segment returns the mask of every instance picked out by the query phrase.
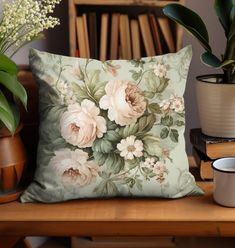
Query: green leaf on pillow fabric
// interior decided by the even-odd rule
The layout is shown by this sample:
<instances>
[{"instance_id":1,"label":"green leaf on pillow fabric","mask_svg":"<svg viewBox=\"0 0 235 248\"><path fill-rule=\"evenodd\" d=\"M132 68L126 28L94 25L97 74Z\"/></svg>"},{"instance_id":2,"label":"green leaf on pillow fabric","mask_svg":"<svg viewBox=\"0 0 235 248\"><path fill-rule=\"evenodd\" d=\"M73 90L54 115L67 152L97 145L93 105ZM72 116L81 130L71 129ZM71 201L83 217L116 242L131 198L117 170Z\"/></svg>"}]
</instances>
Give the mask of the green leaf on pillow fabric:
<instances>
[{"instance_id":1,"label":"green leaf on pillow fabric","mask_svg":"<svg viewBox=\"0 0 235 248\"><path fill-rule=\"evenodd\" d=\"M149 103L147 107L150 112L154 114L161 114L162 112L160 107L158 103L151 103L150 105Z\"/></svg>"},{"instance_id":2,"label":"green leaf on pillow fabric","mask_svg":"<svg viewBox=\"0 0 235 248\"><path fill-rule=\"evenodd\" d=\"M109 153L106 160L105 164L106 164L108 170L109 170L115 174L117 174L124 168L125 162L124 164L124 159L117 154L113 153Z\"/></svg>"},{"instance_id":3,"label":"green leaf on pillow fabric","mask_svg":"<svg viewBox=\"0 0 235 248\"><path fill-rule=\"evenodd\" d=\"M99 166L103 166L104 165L108 155L104 153L97 152L93 152L93 155L95 159Z\"/></svg>"},{"instance_id":4,"label":"green leaf on pillow fabric","mask_svg":"<svg viewBox=\"0 0 235 248\"><path fill-rule=\"evenodd\" d=\"M111 143L109 140L101 138L102 139L96 139L93 144L92 148L94 152L107 153L111 152L113 149L112 141Z\"/></svg>"},{"instance_id":5,"label":"green leaf on pillow fabric","mask_svg":"<svg viewBox=\"0 0 235 248\"><path fill-rule=\"evenodd\" d=\"M146 80L146 85L149 91L152 92L156 93L159 85L160 85L160 79L158 76L157 78L153 71L150 71L147 76L145 80Z\"/></svg>"},{"instance_id":6,"label":"green leaf on pillow fabric","mask_svg":"<svg viewBox=\"0 0 235 248\"><path fill-rule=\"evenodd\" d=\"M94 190L94 192L98 194L98 195L102 197L106 197L109 196L109 197L119 194L118 189L114 182L110 180L105 180L101 182Z\"/></svg>"},{"instance_id":7,"label":"green leaf on pillow fabric","mask_svg":"<svg viewBox=\"0 0 235 248\"><path fill-rule=\"evenodd\" d=\"M121 129L120 130L119 132L123 139L124 138L125 138L132 135L135 135L138 131L139 130L138 123L133 123L129 125L128 125Z\"/></svg>"},{"instance_id":8,"label":"green leaf on pillow fabric","mask_svg":"<svg viewBox=\"0 0 235 248\"><path fill-rule=\"evenodd\" d=\"M164 77L161 78L157 77L153 71L150 71L145 79L146 81L146 86L149 92L155 93L161 93L166 89L169 84L169 79Z\"/></svg>"},{"instance_id":9,"label":"green leaf on pillow fabric","mask_svg":"<svg viewBox=\"0 0 235 248\"><path fill-rule=\"evenodd\" d=\"M162 93L167 87L169 83L169 79L165 78L161 78L160 83L157 89L157 93Z\"/></svg>"},{"instance_id":10,"label":"green leaf on pillow fabric","mask_svg":"<svg viewBox=\"0 0 235 248\"><path fill-rule=\"evenodd\" d=\"M147 132L151 130L155 122L156 118L154 114L149 114L151 115L141 117L138 122L139 123L139 127L138 131L141 132Z\"/></svg>"},{"instance_id":11,"label":"green leaf on pillow fabric","mask_svg":"<svg viewBox=\"0 0 235 248\"><path fill-rule=\"evenodd\" d=\"M143 91L143 95L147 98L151 99L155 96L155 92L147 91Z\"/></svg>"},{"instance_id":12,"label":"green leaf on pillow fabric","mask_svg":"<svg viewBox=\"0 0 235 248\"><path fill-rule=\"evenodd\" d=\"M157 138L152 135L146 135L143 139L144 147L145 151L150 155L153 156L157 156L157 157L161 155L162 154L162 150L159 145L159 140L160 142L159 138Z\"/></svg>"},{"instance_id":13,"label":"green leaf on pillow fabric","mask_svg":"<svg viewBox=\"0 0 235 248\"><path fill-rule=\"evenodd\" d=\"M87 90L88 95L93 97L95 100L99 101L102 96L104 95L105 91L105 84L106 86L107 82L102 82L100 79L100 70L95 70L95 71L88 74L88 80L84 83L86 83L88 89Z\"/></svg>"},{"instance_id":14,"label":"green leaf on pillow fabric","mask_svg":"<svg viewBox=\"0 0 235 248\"><path fill-rule=\"evenodd\" d=\"M168 136L170 131L169 130L167 127L164 127L161 131L160 135L161 139L166 139Z\"/></svg>"},{"instance_id":15,"label":"green leaf on pillow fabric","mask_svg":"<svg viewBox=\"0 0 235 248\"><path fill-rule=\"evenodd\" d=\"M154 114L150 114L145 116L144 116L140 118L139 119L136 123L133 123L124 127L119 130L119 134L123 137L121 138L125 138L132 135L139 136L141 136L151 130L155 122L156 118Z\"/></svg>"},{"instance_id":16,"label":"green leaf on pillow fabric","mask_svg":"<svg viewBox=\"0 0 235 248\"><path fill-rule=\"evenodd\" d=\"M121 137L118 132L116 132L112 130L108 131L107 131L103 138L108 140L109 141L113 142L117 142L121 140Z\"/></svg>"},{"instance_id":17,"label":"green leaf on pillow fabric","mask_svg":"<svg viewBox=\"0 0 235 248\"><path fill-rule=\"evenodd\" d=\"M177 120L175 123L175 125L180 127L185 125L185 122L183 121Z\"/></svg>"},{"instance_id":18,"label":"green leaf on pillow fabric","mask_svg":"<svg viewBox=\"0 0 235 248\"><path fill-rule=\"evenodd\" d=\"M179 133L178 132L176 129L171 129L170 131L170 135L169 135L172 141L176 143L178 142Z\"/></svg>"},{"instance_id":19,"label":"green leaf on pillow fabric","mask_svg":"<svg viewBox=\"0 0 235 248\"><path fill-rule=\"evenodd\" d=\"M138 81L141 77L142 73L142 70L141 70L138 72L134 70L130 70L130 73L132 73L132 78L134 81Z\"/></svg>"},{"instance_id":20,"label":"green leaf on pillow fabric","mask_svg":"<svg viewBox=\"0 0 235 248\"><path fill-rule=\"evenodd\" d=\"M128 61L135 67L139 67L143 68L145 63L145 61L140 59L136 59Z\"/></svg>"},{"instance_id":21,"label":"green leaf on pillow fabric","mask_svg":"<svg viewBox=\"0 0 235 248\"><path fill-rule=\"evenodd\" d=\"M166 116L161 118L161 124L165 126L171 127L173 124L173 117L168 115Z\"/></svg>"},{"instance_id":22,"label":"green leaf on pillow fabric","mask_svg":"<svg viewBox=\"0 0 235 248\"><path fill-rule=\"evenodd\" d=\"M84 99L90 99L90 98L85 87L86 86L81 86L76 83L72 82L71 84L74 92L75 93L77 98L78 98L80 104Z\"/></svg>"}]
</instances>

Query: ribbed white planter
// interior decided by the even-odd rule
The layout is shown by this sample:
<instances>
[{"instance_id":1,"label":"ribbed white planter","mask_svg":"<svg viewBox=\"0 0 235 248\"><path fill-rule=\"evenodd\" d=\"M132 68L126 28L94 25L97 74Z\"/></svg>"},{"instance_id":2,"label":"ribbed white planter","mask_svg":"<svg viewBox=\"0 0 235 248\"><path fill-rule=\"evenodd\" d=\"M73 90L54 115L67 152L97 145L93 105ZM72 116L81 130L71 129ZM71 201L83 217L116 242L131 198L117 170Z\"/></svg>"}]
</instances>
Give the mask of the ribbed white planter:
<instances>
[{"instance_id":1,"label":"ribbed white planter","mask_svg":"<svg viewBox=\"0 0 235 248\"><path fill-rule=\"evenodd\" d=\"M197 77L196 92L199 115L202 132L207 135L216 137L233 138L235 137L235 84L226 84L216 83L216 76L218 77L218 75L208 75Z\"/></svg>"}]
</instances>

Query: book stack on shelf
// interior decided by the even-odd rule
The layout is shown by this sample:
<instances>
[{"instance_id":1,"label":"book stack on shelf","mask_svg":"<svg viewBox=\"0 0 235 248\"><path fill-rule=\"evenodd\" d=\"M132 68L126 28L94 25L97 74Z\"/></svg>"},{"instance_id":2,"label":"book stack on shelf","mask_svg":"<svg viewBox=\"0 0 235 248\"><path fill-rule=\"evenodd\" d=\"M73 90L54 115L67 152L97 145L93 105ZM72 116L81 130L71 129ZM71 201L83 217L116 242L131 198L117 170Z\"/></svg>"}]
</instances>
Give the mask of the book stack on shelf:
<instances>
[{"instance_id":1,"label":"book stack on shelf","mask_svg":"<svg viewBox=\"0 0 235 248\"><path fill-rule=\"evenodd\" d=\"M70 0L70 54L77 57L98 59L102 61L118 59L137 59L141 57L159 55L170 52L175 52L181 48L182 40L182 33L180 27L163 15L162 11L162 7L170 1L152 1L142 0L138 1L132 0L128 0L129 4L125 1L113 1L101 0L97 1L89 0L86 2L79 0ZM175 2L182 3L182 0Z\"/></svg>"},{"instance_id":2,"label":"book stack on shelf","mask_svg":"<svg viewBox=\"0 0 235 248\"><path fill-rule=\"evenodd\" d=\"M77 16L76 24L77 32L77 42L78 46L77 55L83 58L91 58L103 60L124 59L136 59L141 57L142 55L147 56L151 56L160 55L164 53L176 51L173 30L171 30L170 21L165 17L156 17L154 13L141 14L134 18L130 18L128 14L114 13L110 14L106 13L99 14L94 12L86 13Z\"/></svg>"},{"instance_id":3,"label":"book stack on shelf","mask_svg":"<svg viewBox=\"0 0 235 248\"><path fill-rule=\"evenodd\" d=\"M219 158L231 156L235 156L235 138L222 138L212 137L204 135L201 131L201 129L197 128L199 129L191 129L190 132L190 140L193 147L193 156L198 167L200 172L200 176L202 180L213 180L213 176L212 163L214 160Z\"/></svg>"}]
</instances>

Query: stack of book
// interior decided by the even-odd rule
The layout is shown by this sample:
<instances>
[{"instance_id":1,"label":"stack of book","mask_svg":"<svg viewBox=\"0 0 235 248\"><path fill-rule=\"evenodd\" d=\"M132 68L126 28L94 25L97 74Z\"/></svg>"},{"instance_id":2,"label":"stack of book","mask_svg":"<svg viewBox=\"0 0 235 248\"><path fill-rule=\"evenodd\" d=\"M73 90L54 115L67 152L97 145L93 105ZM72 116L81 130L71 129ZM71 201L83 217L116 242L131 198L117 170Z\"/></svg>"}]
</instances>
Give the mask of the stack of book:
<instances>
[{"instance_id":1,"label":"stack of book","mask_svg":"<svg viewBox=\"0 0 235 248\"><path fill-rule=\"evenodd\" d=\"M212 180L213 178L212 162L216 159L224 157L233 156L235 156L235 138L222 138L212 137L204 135L201 131L201 129L191 129L190 132L190 140L193 147L193 155L196 163L200 171L200 175L201 179L206 180Z\"/></svg>"},{"instance_id":2,"label":"stack of book","mask_svg":"<svg viewBox=\"0 0 235 248\"><path fill-rule=\"evenodd\" d=\"M77 44L78 49L76 55L83 58L91 58L103 60L124 59L137 59L144 56L154 56L169 52L175 52L175 45L176 41L175 36L175 31L171 24L169 19L163 16L156 16L156 14L151 12L142 14L132 15L131 16L126 13L104 13L89 12L78 15L76 18Z\"/></svg>"}]
</instances>

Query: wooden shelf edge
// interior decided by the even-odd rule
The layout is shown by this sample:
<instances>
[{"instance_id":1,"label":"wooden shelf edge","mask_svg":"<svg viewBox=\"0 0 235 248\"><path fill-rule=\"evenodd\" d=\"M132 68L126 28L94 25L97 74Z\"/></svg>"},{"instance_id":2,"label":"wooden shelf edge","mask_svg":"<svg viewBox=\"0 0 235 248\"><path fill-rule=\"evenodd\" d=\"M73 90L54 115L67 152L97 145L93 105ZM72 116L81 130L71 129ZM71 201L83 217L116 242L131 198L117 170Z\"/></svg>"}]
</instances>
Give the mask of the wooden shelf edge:
<instances>
[{"instance_id":1,"label":"wooden shelf edge","mask_svg":"<svg viewBox=\"0 0 235 248\"><path fill-rule=\"evenodd\" d=\"M162 7L168 4L173 3L184 3L184 0L175 1L163 0L155 1L157 0L74 0L74 4L81 5L128 5L143 6L141 5L149 6Z\"/></svg>"}]
</instances>

